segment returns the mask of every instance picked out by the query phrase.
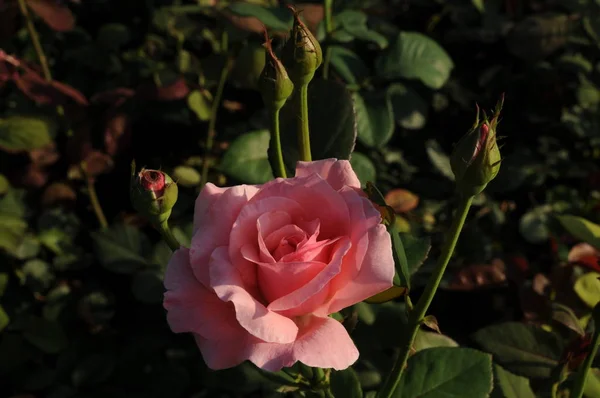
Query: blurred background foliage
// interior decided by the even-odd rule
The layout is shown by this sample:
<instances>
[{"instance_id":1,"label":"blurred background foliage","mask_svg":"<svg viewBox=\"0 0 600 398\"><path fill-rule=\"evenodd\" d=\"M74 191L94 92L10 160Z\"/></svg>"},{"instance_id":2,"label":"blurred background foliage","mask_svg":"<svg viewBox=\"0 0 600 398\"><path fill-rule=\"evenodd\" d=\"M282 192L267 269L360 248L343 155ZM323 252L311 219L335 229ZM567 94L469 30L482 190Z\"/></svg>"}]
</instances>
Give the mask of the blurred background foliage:
<instances>
[{"instance_id":1,"label":"blurred background foliage","mask_svg":"<svg viewBox=\"0 0 600 398\"><path fill-rule=\"evenodd\" d=\"M216 184L262 183L272 178L268 157L268 119L255 83L264 63L262 28L266 25L278 50L291 24L291 14L279 1L159 0L3 0L0 9L0 396L65 398L74 397L205 397L276 396L277 383L249 365L216 373L206 368L191 336L170 333L162 306L162 276L171 252L147 222L134 213L128 201L129 163L134 157L139 165L166 170L180 184L180 198L171 217L179 241L189 244L194 200L201 186L203 170ZM332 106L342 114L355 114L351 119L311 117L318 143L334 139L340 129L357 127L358 139L351 160L362 182L375 181L397 214L397 222L406 239L415 238L414 297L428 276L452 207L453 178L448 159L452 146L473 123L476 103L489 110L503 92L507 95L499 132L504 160L498 177L478 198L432 310L444 335L422 331L416 348L468 345L490 352L513 373L530 378L534 390L566 353L575 352L567 343L582 336L590 308L573 282L588 270L600 271L596 257L568 255L575 241L553 216L565 212L600 222L600 2L593 0L335 0L332 32L325 32L321 2L295 3L309 27L323 43L326 61L312 87L311 107L317 110ZM355 372L366 394L375 390L390 365L404 308L394 301L379 305L360 303L343 314L362 355ZM540 346L530 359L543 357L546 371L510 365L510 353L489 343L507 335L522 341L550 329L554 337L533 338ZM495 364L496 383L524 382ZM32 39L32 27L37 31L48 68L44 68ZM597 389L586 394L600 397Z\"/></svg>"}]
</instances>

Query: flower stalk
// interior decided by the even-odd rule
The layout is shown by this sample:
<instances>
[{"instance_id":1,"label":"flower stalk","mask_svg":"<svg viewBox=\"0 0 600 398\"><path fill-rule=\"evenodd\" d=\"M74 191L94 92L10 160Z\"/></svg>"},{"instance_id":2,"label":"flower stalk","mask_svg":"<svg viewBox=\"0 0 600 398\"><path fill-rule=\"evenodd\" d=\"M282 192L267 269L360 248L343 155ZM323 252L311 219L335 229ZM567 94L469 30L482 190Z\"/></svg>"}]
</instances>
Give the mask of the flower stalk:
<instances>
[{"instance_id":1,"label":"flower stalk","mask_svg":"<svg viewBox=\"0 0 600 398\"><path fill-rule=\"evenodd\" d=\"M259 78L258 85L265 105L268 109L270 117L271 144L274 148L276 159L274 173L276 177L287 178L281 145L279 122L279 114L281 109L287 100L292 94L294 86L283 65L274 53L272 47L271 42L265 29L265 41L264 45L266 49L265 56L265 66Z\"/></svg>"},{"instance_id":2,"label":"flower stalk","mask_svg":"<svg viewBox=\"0 0 600 398\"><path fill-rule=\"evenodd\" d=\"M298 126L297 131L300 150L300 160L305 161L312 161L310 142L309 122L308 113L308 85L314 76L315 72L322 63L322 51L319 43L299 17L299 13L292 6L288 6L294 14L294 22L289 38L284 46L282 57L283 62L291 80L296 90L296 101L294 101L298 118Z\"/></svg>"},{"instance_id":3,"label":"flower stalk","mask_svg":"<svg viewBox=\"0 0 600 398\"><path fill-rule=\"evenodd\" d=\"M488 120L484 112L484 120L480 123L478 110L475 123L469 132L459 141L451 157L452 169L455 175L457 196L459 201L452 223L445 237L440 256L423 293L412 310L408 313L407 331L403 334L400 344L400 352L390 373L378 393L376 398L388 398L392 397L401 379L403 371L406 365L417 334L436 293L457 243L475 195L479 194L498 173L500 165L500 154L496 140L496 130L503 101L503 96L497 105L492 119Z\"/></svg>"}]
</instances>

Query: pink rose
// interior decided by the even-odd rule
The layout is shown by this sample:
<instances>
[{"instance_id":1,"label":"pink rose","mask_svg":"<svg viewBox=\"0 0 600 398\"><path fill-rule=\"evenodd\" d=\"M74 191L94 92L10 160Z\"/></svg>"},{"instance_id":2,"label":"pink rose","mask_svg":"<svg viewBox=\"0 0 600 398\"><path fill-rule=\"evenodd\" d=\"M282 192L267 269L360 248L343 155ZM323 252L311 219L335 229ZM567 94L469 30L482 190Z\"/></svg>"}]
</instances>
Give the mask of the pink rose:
<instances>
[{"instance_id":1,"label":"pink rose","mask_svg":"<svg viewBox=\"0 0 600 398\"><path fill-rule=\"evenodd\" d=\"M314 162L298 162L295 178L277 179L260 186L245 185L223 188L208 183L196 201L191 249L181 248L174 253L166 272L164 305L170 327L176 333L189 332L193 334L207 365L214 370L233 367L248 359L265 370L275 371L299 361L313 367L345 369L358 359L358 351L343 325L328 315L361 301L390 287L395 272L390 238L377 210L360 189L360 183L348 161L328 159Z\"/></svg>"}]
</instances>

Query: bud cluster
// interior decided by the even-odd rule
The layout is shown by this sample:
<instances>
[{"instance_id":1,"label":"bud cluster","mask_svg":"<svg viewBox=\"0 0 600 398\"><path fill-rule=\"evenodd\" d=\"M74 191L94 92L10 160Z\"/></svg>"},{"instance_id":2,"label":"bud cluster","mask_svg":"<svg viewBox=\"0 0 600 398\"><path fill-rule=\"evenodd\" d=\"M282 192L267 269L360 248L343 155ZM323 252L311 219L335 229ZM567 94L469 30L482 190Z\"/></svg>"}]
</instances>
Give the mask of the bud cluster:
<instances>
[{"instance_id":1,"label":"bud cluster","mask_svg":"<svg viewBox=\"0 0 600 398\"><path fill-rule=\"evenodd\" d=\"M292 93L294 87L306 86L312 79L316 70L321 65L322 59L321 47L316 39L299 17L299 12L289 5L294 15L294 22L289 37L282 50L282 61L277 58L272 48L271 41L265 32L266 64L260 76L258 85L266 106L275 110L280 110Z\"/></svg>"}]
</instances>

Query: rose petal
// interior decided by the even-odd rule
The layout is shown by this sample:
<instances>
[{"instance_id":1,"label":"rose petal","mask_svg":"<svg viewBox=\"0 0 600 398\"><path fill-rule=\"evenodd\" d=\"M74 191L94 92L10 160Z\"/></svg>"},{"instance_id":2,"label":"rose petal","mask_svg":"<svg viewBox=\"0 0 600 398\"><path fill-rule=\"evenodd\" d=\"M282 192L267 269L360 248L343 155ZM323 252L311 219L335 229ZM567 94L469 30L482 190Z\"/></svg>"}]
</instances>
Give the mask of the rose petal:
<instances>
[{"instance_id":1,"label":"rose petal","mask_svg":"<svg viewBox=\"0 0 600 398\"><path fill-rule=\"evenodd\" d=\"M328 265L321 262L306 261L308 262L288 263L264 264L258 267L258 279L261 292L268 302L272 302L300 288L308 283Z\"/></svg>"},{"instance_id":2,"label":"rose petal","mask_svg":"<svg viewBox=\"0 0 600 398\"><path fill-rule=\"evenodd\" d=\"M287 344L267 343L253 337L248 336L233 340L210 341L196 336L196 341L208 366L216 370L235 366L247 359L262 369L274 372L291 366L299 360L309 366L342 370L352 365L358 358L359 353L347 332L340 322L328 317L309 316L303 317L297 341Z\"/></svg>"},{"instance_id":3,"label":"rose petal","mask_svg":"<svg viewBox=\"0 0 600 398\"><path fill-rule=\"evenodd\" d=\"M304 212L301 206L293 200L282 197L271 197L264 199L250 202L243 207L233 225L229 233L229 238L228 243L231 262L239 271L246 289L251 289L256 286L256 278L255 265L244 259L240 251L241 248L248 244L258 246L258 230L257 225L258 219L261 215L272 212L285 212L289 215L291 219L303 217Z\"/></svg>"},{"instance_id":4,"label":"rose petal","mask_svg":"<svg viewBox=\"0 0 600 398\"><path fill-rule=\"evenodd\" d=\"M225 369L237 366L246 360L248 356L247 348L249 336L247 334L234 339L206 339L199 335L195 334L194 338L202 354L202 356L206 364L210 369L217 370Z\"/></svg>"},{"instance_id":5,"label":"rose petal","mask_svg":"<svg viewBox=\"0 0 600 398\"><path fill-rule=\"evenodd\" d=\"M368 232L368 247L360 268L358 274L337 290L328 307L327 314L333 313L363 300L391 287L393 284L393 279L395 271L391 245L391 239L384 225L379 225Z\"/></svg>"},{"instance_id":6,"label":"rose petal","mask_svg":"<svg viewBox=\"0 0 600 398\"><path fill-rule=\"evenodd\" d=\"M254 336L266 342L287 343L294 341L297 335L298 328L294 322L288 318L269 310L247 291L244 285L239 272L230 262L227 247L221 247L214 250L209 264L211 285L220 299L224 301L233 303L237 320L241 326Z\"/></svg>"},{"instance_id":7,"label":"rose petal","mask_svg":"<svg viewBox=\"0 0 600 398\"><path fill-rule=\"evenodd\" d=\"M219 188L210 183L204 187L196 201L194 217L194 231L191 243L191 261L194 274L200 282L209 288L209 276L208 265L213 249L228 244L231 228L241 209L258 190L255 186L242 185L229 188Z\"/></svg>"},{"instance_id":8,"label":"rose petal","mask_svg":"<svg viewBox=\"0 0 600 398\"><path fill-rule=\"evenodd\" d=\"M348 160L339 160L333 158L308 162L298 161L296 167L296 177L305 177L314 174L318 174L330 184L333 189L338 190L345 186L352 187L358 189L362 188L360 182Z\"/></svg>"},{"instance_id":9,"label":"rose petal","mask_svg":"<svg viewBox=\"0 0 600 398\"><path fill-rule=\"evenodd\" d=\"M332 250L332 257L329 263L317 276L307 283L291 293L276 300L270 303L267 308L290 317L308 314L314 311L323 304L327 298L329 293L328 284L341 270L343 258L350 248L351 244L348 238L343 237L335 243L335 247Z\"/></svg>"},{"instance_id":10,"label":"rose petal","mask_svg":"<svg viewBox=\"0 0 600 398\"><path fill-rule=\"evenodd\" d=\"M330 368L337 370L345 369L355 363L359 356L359 352L342 324L336 320L328 317L322 317L310 316L307 326L302 327L295 345L293 354L295 359L311 367Z\"/></svg>"},{"instance_id":11,"label":"rose petal","mask_svg":"<svg viewBox=\"0 0 600 398\"><path fill-rule=\"evenodd\" d=\"M167 290L164 296L163 306L168 311L167 320L173 332L177 333L188 332L194 332L210 339L221 338L232 338L240 333L241 327L236 323L234 311L230 304L225 303L218 298L215 293L208 290L194 277L189 261L189 249L181 248L174 253L167 267L164 283Z\"/></svg>"},{"instance_id":12,"label":"rose petal","mask_svg":"<svg viewBox=\"0 0 600 398\"><path fill-rule=\"evenodd\" d=\"M310 220L320 219L320 239L333 238L350 234L352 227L347 206L340 194L331 187L326 181L316 174L305 177L289 179L280 179L266 183L250 202L252 203L275 198L286 198L295 202L310 215ZM299 219L292 215L292 221L296 224ZM306 222L309 217L303 217Z\"/></svg>"}]
</instances>

